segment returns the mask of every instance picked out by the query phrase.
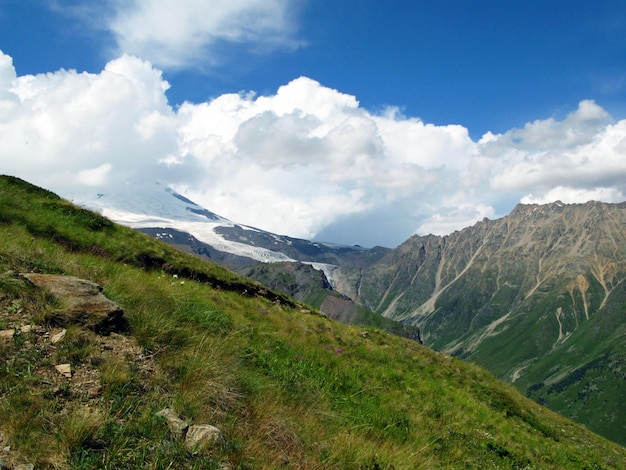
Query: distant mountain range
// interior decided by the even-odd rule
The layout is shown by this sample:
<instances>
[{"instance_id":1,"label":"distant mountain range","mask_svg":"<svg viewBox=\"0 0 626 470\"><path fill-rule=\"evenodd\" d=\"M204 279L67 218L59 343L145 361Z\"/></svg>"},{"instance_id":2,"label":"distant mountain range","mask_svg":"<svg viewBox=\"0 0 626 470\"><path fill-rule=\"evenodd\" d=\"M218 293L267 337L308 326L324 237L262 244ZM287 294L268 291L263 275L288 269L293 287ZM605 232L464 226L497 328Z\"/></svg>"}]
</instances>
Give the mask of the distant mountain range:
<instances>
[{"instance_id":1,"label":"distant mountain range","mask_svg":"<svg viewBox=\"0 0 626 470\"><path fill-rule=\"evenodd\" d=\"M340 246L286 237L227 221L164 186L155 186L148 196L133 197L123 190L117 195L106 194L79 202L116 221L137 228L184 250L213 260L319 308L334 318L356 322L394 320L384 326L421 340L430 347L479 364L539 402L622 444L626 444L626 261L626 204L587 203L579 204L518 205L509 216L495 220L486 220L446 236L414 236L395 249Z\"/></svg>"},{"instance_id":2,"label":"distant mountain range","mask_svg":"<svg viewBox=\"0 0 626 470\"><path fill-rule=\"evenodd\" d=\"M157 228L172 229L189 234L195 238L194 245L202 243L212 247L204 254L211 257L217 255L217 251L229 255L228 259L235 265L255 264L253 262L293 262L298 261L312 264L321 269L330 277L335 268L346 263L357 266L369 263L387 253L389 249L382 248L368 249L358 246L348 246L329 243L322 243L275 234L253 227L233 222L204 208L168 187L158 184L151 185L140 184L120 188L116 192L95 194L92 196L76 198L73 202L101 213L112 220L137 229L153 229ZM174 234L162 235L166 242ZM155 236L158 232L152 231Z\"/></svg>"}]
</instances>

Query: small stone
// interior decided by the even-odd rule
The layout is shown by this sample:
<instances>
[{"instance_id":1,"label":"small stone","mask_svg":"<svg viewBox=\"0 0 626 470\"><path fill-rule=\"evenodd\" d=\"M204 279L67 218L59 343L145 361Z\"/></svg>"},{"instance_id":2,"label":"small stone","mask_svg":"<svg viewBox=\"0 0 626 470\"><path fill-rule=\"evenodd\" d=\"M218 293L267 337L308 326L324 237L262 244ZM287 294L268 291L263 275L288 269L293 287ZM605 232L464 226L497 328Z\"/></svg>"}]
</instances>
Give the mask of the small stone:
<instances>
[{"instance_id":1,"label":"small stone","mask_svg":"<svg viewBox=\"0 0 626 470\"><path fill-rule=\"evenodd\" d=\"M197 453L207 448L212 447L218 444L222 441L222 434L219 429L211 425L206 424L204 425L193 425L188 428L185 440L185 446L190 452Z\"/></svg>"},{"instance_id":2,"label":"small stone","mask_svg":"<svg viewBox=\"0 0 626 470\"><path fill-rule=\"evenodd\" d=\"M53 335L50 339L51 343L54 344L58 343L63 340L67 332L67 330L66 329L62 329L61 331Z\"/></svg>"},{"instance_id":3,"label":"small stone","mask_svg":"<svg viewBox=\"0 0 626 470\"><path fill-rule=\"evenodd\" d=\"M14 470L34 470L34 465L29 463L27 464L21 464L14 467L13 466Z\"/></svg>"},{"instance_id":4,"label":"small stone","mask_svg":"<svg viewBox=\"0 0 626 470\"><path fill-rule=\"evenodd\" d=\"M173 409L169 408L165 408L157 413L157 416L163 417L166 421L171 432L178 437L182 436L188 428L189 424L183 420L175 413Z\"/></svg>"},{"instance_id":5,"label":"small stone","mask_svg":"<svg viewBox=\"0 0 626 470\"><path fill-rule=\"evenodd\" d=\"M7 329L5 330L0 330L0 338L4 339L7 338L11 338L14 336L15 330L13 329Z\"/></svg>"},{"instance_id":6,"label":"small stone","mask_svg":"<svg viewBox=\"0 0 626 470\"><path fill-rule=\"evenodd\" d=\"M72 378L71 364L58 364L60 365L55 365L55 369L64 376L68 378Z\"/></svg>"},{"instance_id":7,"label":"small stone","mask_svg":"<svg viewBox=\"0 0 626 470\"><path fill-rule=\"evenodd\" d=\"M98 385L90 387L87 391L87 394L88 398L96 398L102 395L102 391L103 391L102 387Z\"/></svg>"}]
</instances>

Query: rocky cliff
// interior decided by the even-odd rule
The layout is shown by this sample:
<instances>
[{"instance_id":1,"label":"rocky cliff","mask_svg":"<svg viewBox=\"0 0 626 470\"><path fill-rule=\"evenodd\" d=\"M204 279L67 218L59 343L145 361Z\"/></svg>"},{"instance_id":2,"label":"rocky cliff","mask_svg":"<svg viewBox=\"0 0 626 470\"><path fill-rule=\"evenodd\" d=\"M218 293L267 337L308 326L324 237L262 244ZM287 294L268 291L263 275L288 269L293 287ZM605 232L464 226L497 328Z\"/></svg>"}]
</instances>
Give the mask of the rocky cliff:
<instances>
[{"instance_id":1,"label":"rocky cliff","mask_svg":"<svg viewBox=\"0 0 626 470\"><path fill-rule=\"evenodd\" d=\"M343 268L336 274L336 287L365 306L388 317L420 327L425 343L436 349L479 363L536 399L616 439L626 442L625 382L626 354L626 203L610 204L593 202L571 206L557 202L549 205L518 205L509 216L496 220L485 219L471 227L446 236L414 236L366 270ZM611 411L586 413L590 409Z\"/></svg>"}]
</instances>

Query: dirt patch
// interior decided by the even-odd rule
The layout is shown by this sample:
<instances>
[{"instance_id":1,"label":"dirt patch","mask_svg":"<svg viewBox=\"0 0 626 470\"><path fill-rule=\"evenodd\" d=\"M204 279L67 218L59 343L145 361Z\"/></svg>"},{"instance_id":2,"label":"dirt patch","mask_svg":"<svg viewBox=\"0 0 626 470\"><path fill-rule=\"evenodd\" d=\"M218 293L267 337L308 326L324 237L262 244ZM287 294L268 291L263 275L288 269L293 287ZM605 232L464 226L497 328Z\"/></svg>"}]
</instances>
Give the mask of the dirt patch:
<instances>
[{"instance_id":1,"label":"dirt patch","mask_svg":"<svg viewBox=\"0 0 626 470\"><path fill-rule=\"evenodd\" d=\"M79 407L96 414L105 413L108 406L107 389L115 381L127 380L131 372L136 379L135 383L148 383L157 368L155 362L136 341L132 336L113 332L106 328L94 328L94 325L108 325L119 324L119 319L123 317L123 309L102 295L100 287L89 281L54 275L55 288L46 287L60 302L59 310L65 321L58 325L44 320L42 324L37 324L32 320L36 311L21 307L20 300L0 293L0 358L7 371L7 379L18 383L22 380L28 380L31 393L57 405L59 416ZM13 441L15 430L5 423L0 423L0 468L13 468L31 461L28 456L20 454L15 447ZM63 291L59 290L58 285L79 287ZM111 323L110 311L117 320ZM99 321L84 321L88 317Z\"/></svg>"}]
</instances>

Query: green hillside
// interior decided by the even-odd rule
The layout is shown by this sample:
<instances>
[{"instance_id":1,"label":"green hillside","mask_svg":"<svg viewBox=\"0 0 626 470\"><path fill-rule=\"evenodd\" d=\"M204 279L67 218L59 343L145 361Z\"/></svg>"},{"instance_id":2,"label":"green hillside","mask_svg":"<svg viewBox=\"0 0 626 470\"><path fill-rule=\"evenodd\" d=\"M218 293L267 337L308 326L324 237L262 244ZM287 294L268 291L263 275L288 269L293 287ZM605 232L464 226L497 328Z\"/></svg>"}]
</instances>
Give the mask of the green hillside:
<instances>
[{"instance_id":1,"label":"green hillside","mask_svg":"<svg viewBox=\"0 0 626 470\"><path fill-rule=\"evenodd\" d=\"M63 201L53 194L12 177L0 177L0 330L13 332L0 338L0 458L6 468L29 462L37 468L238 468L393 469L448 468L626 468L626 449L604 439L542 407L478 367L432 351L414 342L370 328L344 326L317 314L286 297L264 289L260 285ZM103 285L105 295L122 307L129 326L107 335L67 320L65 303L32 285L18 275L30 271L74 276ZM223 437L215 446L191 452L157 412L169 406L190 424L208 423L220 429ZM54 370L59 363L71 365L72 377L63 376ZM56 344L51 339L63 327L65 338Z\"/></svg>"}]
</instances>

